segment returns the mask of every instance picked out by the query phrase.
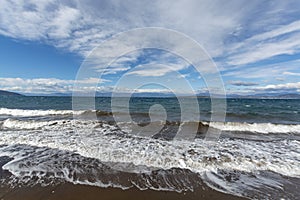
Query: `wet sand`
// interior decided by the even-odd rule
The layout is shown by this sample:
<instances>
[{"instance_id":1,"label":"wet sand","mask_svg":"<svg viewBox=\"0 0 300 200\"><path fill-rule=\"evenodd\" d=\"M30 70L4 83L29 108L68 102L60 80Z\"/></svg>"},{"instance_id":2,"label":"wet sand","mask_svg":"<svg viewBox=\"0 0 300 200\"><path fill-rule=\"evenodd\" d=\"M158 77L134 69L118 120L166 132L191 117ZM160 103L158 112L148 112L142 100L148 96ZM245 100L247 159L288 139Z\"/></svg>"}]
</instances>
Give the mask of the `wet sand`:
<instances>
[{"instance_id":1,"label":"wet sand","mask_svg":"<svg viewBox=\"0 0 300 200\"><path fill-rule=\"evenodd\" d=\"M96 199L107 200L114 200L118 199L127 200L139 199L146 200L160 199L164 200L175 199L189 200L210 199L214 200L225 199L245 199L222 193L214 190L204 185L199 187L193 192L190 191L185 193L172 192L148 190L140 190L137 188L133 188L125 190L117 188L103 188L92 186L81 185L77 185L70 183L62 183L55 185L41 186L39 183L33 186L15 185L13 188L9 185L4 183L0 183L0 200L62 200L92 200ZM2 169L2 166L6 163L11 160L11 158L5 157L0 157L0 178L8 180L11 175L8 171Z\"/></svg>"},{"instance_id":2,"label":"wet sand","mask_svg":"<svg viewBox=\"0 0 300 200\"><path fill-rule=\"evenodd\" d=\"M84 199L87 200L91 199L112 200L118 199L127 200L137 199L148 200L158 199L165 200L171 199L194 200L205 199L216 200L222 199L226 200L243 199L245 198L236 197L231 195L218 192L213 190L209 188L200 188L193 192L182 193L147 190L142 191L136 188L125 190L114 188L102 188L89 186L69 184L70 183L65 183L54 186L41 187L41 186L11 188L2 185L0 189L0 199L7 200L40 200L44 199L51 200L80 200Z\"/></svg>"}]
</instances>

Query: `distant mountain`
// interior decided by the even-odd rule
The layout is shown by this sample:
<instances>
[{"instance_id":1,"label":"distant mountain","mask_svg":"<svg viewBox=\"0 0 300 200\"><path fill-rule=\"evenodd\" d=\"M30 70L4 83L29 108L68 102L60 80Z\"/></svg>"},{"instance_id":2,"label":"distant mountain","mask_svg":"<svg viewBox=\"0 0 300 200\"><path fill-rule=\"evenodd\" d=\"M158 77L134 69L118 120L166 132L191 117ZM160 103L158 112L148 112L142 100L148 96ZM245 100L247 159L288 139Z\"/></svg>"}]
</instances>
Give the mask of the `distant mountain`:
<instances>
[{"instance_id":1,"label":"distant mountain","mask_svg":"<svg viewBox=\"0 0 300 200\"><path fill-rule=\"evenodd\" d=\"M171 93L166 93L150 92L143 92L139 93L114 93L114 96L117 97L162 97L175 97L175 95ZM102 92L97 92L96 95L98 97L111 97L112 95L112 93L111 92L107 92L101 93Z\"/></svg>"},{"instance_id":2,"label":"distant mountain","mask_svg":"<svg viewBox=\"0 0 300 200\"><path fill-rule=\"evenodd\" d=\"M251 94L247 95L235 94L230 94L226 95L226 98L230 98L259 99L300 99L300 93L260 93L258 94ZM176 95L172 93L147 92L128 93L124 93L120 92L121 93L114 93L114 97L147 97L152 98L150 97L159 98L169 98L176 97ZM28 94L26 95L33 96L72 96L72 93L53 93L49 94ZM112 92L96 92L95 95L97 97L110 97L112 96ZM5 96L12 95L22 95L20 94L6 91L0 90L0 96L7 95ZM210 96L208 92L206 93L200 93L196 94L197 98L210 98ZM192 95L187 95L181 94L180 97L184 97L193 98L196 96ZM216 98L222 98L223 96L215 94L213 96ZM86 96L90 96L90 93L86 93Z\"/></svg>"},{"instance_id":3,"label":"distant mountain","mask_svg":"<svg viewBox=\"0 0 300 200\"><path fill-rule=\"evenodd\" d=\"M284 94L280 93L265 93L263 94L243 95L234 94L226 95L226 98L240 98L259 99L300 99L300 94L296 94L288 93ZM165 98L169 98L176 97L176 95L172 93L160 93L148 92L144 92L142 93L132 93L134 94L127 93L123 93L113 94L117 97L127 96L136 97L150 97ZM200 93L196 95L199 98L210 98L210 97L209 93ZM110 97L112 93L97 93L96 97ZM223 98L223 96L222 95L214 94L213 97L216 98ZM180 97L196 97L194 96L184 95L180 95Z\"/></svg>"},{"instance_id":4,"label":"distant mountain","mask_svg":"<svg viewBox=\"0 0 300 200\"><path fill-rule=\"evenodd\" d=\"M150 92L144 92L140 93L134 93L133 92L132 97L156 97L160 98L159 97L163 98L164 96L164 98L169 97L176 97L176 95L172 93L166 93Z\"/></svg>"},{"instance_id":5,"label":"distant mountain","mask_svg":"<svg viewBox=\"0 0 300 200\"><path fill-rule=\"evenodd\" d=\"M0 91L0 96L24 96L18 93L12 92L1 90Z\"/></svg>"},{"instance_id":6,"label":"distant mountain","mask_svg":"<svg viewBox=\"0 0 300 200\"><path fill-rule=\"evenodd\" d=\"M72 93L51 93L47 94L34 94L31 96L46 96L61 97L68 97L72 96Z\"/></svg>"},{"instance_id":7,"label":"distant mountain","mask_svg":"<svg viewBox=\"0 0 300 200\"><path fill-rule=\"evenodd\" d=\"M278 98L287 99L300 99L300 94L281 94L283 95L279 95Z\"/></svg>"}]
</instances>

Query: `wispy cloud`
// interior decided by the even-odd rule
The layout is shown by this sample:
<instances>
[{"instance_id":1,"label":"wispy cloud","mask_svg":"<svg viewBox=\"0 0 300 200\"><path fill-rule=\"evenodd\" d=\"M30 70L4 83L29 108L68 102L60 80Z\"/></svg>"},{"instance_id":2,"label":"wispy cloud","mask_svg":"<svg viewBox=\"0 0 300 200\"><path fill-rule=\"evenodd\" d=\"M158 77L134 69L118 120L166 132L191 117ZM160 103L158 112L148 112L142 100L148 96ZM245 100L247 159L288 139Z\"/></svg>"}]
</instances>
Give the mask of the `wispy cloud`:
<instances>
[{"instance_id":1,"label":"wispy cloud","mask_svg":"<svg viewBox=\"0 0 300 200\"><path fill-rule=\"evenodd\" d=\"M35 0L5 1L1 2L0 19L0 34L18 39L33 40L39 40L70 51L85 55L104 40L114 34L134 28L152 26L170 28L180 31L192 37L205 47L212 56L221 56L228 53L232 53L227 62L232 65L246 64L281 54L290 54L298 50L299 44L299 35L294 32L299 31L300 22L289 18L289 13L295 12L300 3L294 0L288 3L280 1L269 2L253 1L230 1L225 4L219 0L209 1L205 0L175 1L108 1L104 0L99 2L90 0L84 1L67 1L55 2L48 0L39 1ZM282 38L275 43L269 40L290 33L295 34L287 39ZM230 38L234 38L231 43L226 42Z\"/></svg>"},{"instance_id":2,"label":"wispy cloud","mask_svg":"<svg viewBox=\"0 0 300 200\"><path fill-rule=\"evenodd\" d=\"M230 55L227 61L229 65L242 65L256 62L276 56L286 54L291 55L300 52L300 19L299 21L295 21L289 24L283 25L275 29L255 35L237 44L233 44L231 49L229 49Z\"/></svg>"},{"instance_id":3,"label":"wispy cloud","mask_svg":"<svg viewBox=\"0 0 300 200\"><path fill-rule=\"evenodd\" d=\"M298 60L294 60L283 62L282 62L260 66L261 65L255 66L251 66L240 68L236 68L232 70L228 70L223 72L223 76L228 77L242 78L253 79L258 79L273 78L278 76L282 76L287 70L289 70L293 71L299 69L300 61L300 59L296 59Z\"/></svg>"},{"instance_id":4,"label":"wispy cloud","mask_svg":"<svg viewBox=\"0 0 300 200\"><path fill-rule=\"evenodd\" d=\"M183 69L187 67L186 65L180 64L167 64L169 65L164 64L150 63L151 64L141 65L140 65L134 68L135 69L126 74L129 75L134 75L151 77L151 76L155 77L156 76L164 76L168 73L174 71L178 71Z\"/></svg>"},{"instance_id":5,"label":"wispy cloud","mask_svg":"<svg viewBox=\"0 0 300 200\"><path fill-rule=\"evenodd\" d=\"M282 73L285 75L298 76L300 76L300 73L290 72L287 71Z\"/></svg>"},{"instance_id":6,"label":"wispy cloud","mask_svg":"<svg viewBox=\"0 0 300 200\"><path fill-rule=\"evenodd\" d=\"M222 54L223 47L222 46L224 38L230 33L239 28L246 16L257 3L249 3L246 9L244 3L239 1L229 2L225 5L220 1L207 1L203 0L199 1L195 0L189 1L137 1L108 1L104 0L99 2L90 0L84 1L62 1L58 3L48 0L40 1L36 0L22 1L5 1L1 3L0 20L1 23L0 34L19 39L32 40L40 40L58 47L66 49L70 51L85 55L105 39L113 34L128 30L132 28L151 26L169 28L184 32L194 38L208 49L211 54L216 55Z\"/></svg>"}]
</instances>

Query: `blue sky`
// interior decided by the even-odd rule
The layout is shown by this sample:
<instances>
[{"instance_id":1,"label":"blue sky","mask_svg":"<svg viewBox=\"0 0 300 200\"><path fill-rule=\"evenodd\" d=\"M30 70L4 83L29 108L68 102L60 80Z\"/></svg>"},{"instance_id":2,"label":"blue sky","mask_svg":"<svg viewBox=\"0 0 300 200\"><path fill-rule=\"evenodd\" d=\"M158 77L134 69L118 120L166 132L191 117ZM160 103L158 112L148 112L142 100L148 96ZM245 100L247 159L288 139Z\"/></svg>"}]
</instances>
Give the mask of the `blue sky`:
<instances>
[{"instance_id":1,"label":"blue sky","mask_svg":"<svg viewBox=\"0 0 300 200\"><path fill-rule=\"evenodd\" d=\"M77 0L55 1L21 0L16 2L5 0L1 2L0 17L0 89L31 94L71 93L76 74L83 61L93 49L115 34L135 28L152 27L158 27L170 29L180 32L192 38L202 45L215 62L222 76L227 93L232 94L269 93L285 92L300 93L300 1L296 0L283 1L279 0L266 1L258 0L254 1L238 0L223 1L217 0L165 1L94 1L90 0L84 1ZM197 92L206 92L206 87L202 78L186 61L171 53L154 49L147 49L129 53L121 57L114 63L108 69L98 85L98 90L104 92L111 91L121 77L128 77L128 82L117 90L121 92L128 92L134 90L134 82L141 80L152 82L166 81L172 85L172 89L184 93L188 93L177 80L179 76L189 82L193 90ZM148 85L137 91L164 92L165 88L154 85ZM99 81L96 77L91 77L81 81L84 85L83 91Z\"/></svg>"}]
</instances>

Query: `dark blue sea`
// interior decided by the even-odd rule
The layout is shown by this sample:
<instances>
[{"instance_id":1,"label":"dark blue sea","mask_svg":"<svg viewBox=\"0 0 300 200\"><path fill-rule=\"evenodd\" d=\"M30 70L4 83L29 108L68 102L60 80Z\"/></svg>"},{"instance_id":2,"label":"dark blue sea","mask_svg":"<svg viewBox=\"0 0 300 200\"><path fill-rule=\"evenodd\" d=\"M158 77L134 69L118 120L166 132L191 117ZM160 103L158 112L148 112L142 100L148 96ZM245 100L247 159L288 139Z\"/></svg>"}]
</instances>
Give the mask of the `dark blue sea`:
<instances>
[{"instance_id":1,"label":"dark blue sea","mask_svg":"<svg viewBox=\"0 0 300 200\"><path fill-rule=\"evenodd\" d=\"M231 122L267 123L284 124L300 124L300 99L232 99L227 99L226 121ZM11 96L13 97L3 96L0 99L0 108L34 110L72 110L72 97L43 97L39 96L35 97L27 96ZM142 98L139 97L130 99L130 113L148 113L150 107L155 104L159 104L163 106L168 113L169 120L176 120L180 119L180 106L177 98ZM200 120L210 121L211 109L211 100L208 98L198 98L200 114ZM95 105L97 110L111 112L111 99L108 97L95 97ZM191 113L195 109L191 106Z\"/></svg>"}]
</instances>

